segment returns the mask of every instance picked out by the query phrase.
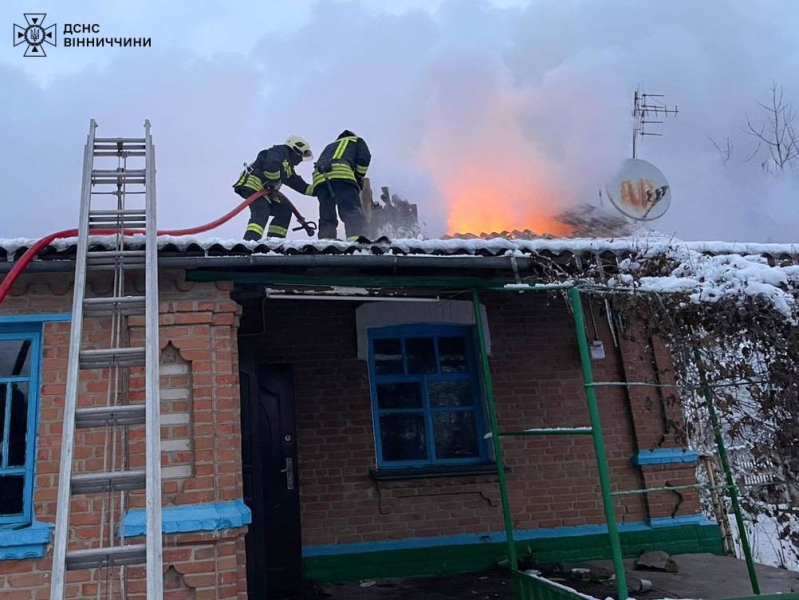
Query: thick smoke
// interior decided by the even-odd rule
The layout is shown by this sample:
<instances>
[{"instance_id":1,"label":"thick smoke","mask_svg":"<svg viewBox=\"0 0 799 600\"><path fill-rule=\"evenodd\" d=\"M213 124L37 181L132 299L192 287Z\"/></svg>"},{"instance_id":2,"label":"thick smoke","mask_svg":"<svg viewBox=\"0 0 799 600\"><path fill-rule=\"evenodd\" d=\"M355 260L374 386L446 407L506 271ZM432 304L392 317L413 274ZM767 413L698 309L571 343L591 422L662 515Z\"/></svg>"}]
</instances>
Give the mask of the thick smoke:
<instances>
[{"instance_id":1,"label":"thick smoke","mask_svg":"<svg viewBox=\"0 0 799 600\"><path fill-rule=\"evenodd\" d=\"M365 137L373 149L372 181L418 203L428 236L465 228L476 232L529 227L541 231L552 214L577 202L597 202L597 191L630 153L632 93L643 82L644 91L667 93L666 102L680 106L679 116L649 130L664 134L642 140L639 155L660 167L670 180L674 201L668 214L653 226L686 239L723 239L743 241L794 241L797 229L797 173L789 167L780 177L762 171L759 159L745 160L756 150L756 141L742 131L748 115L755 123L764 116L756 101L768 101L772 80L784 86L785 98L799 102L799 51L792 38L799 25L799 11L790 0L726 3L538 0L523 6L454 0L441 2L434 13L396 8L390 14L368 1L304 3L299 17L240 50L230 28L243 26L262 10L262 3L241 2L204 19L196 14L188 24L163 25L151 52L125 52L37 84L36 67L4 51L0 68L3 204L0 237L34 236L72 225L76 219L83 137L90 117L97 118L105 135L136 133L145 117L152 121L158 150L160 222L167 227L190 226L216 217L237 202L229 188L243 161L252 159L257 151L294 133L308 137L318 152L345 127ZM729 136L734 151L726 164L709 139L725 144ZM218 233L228 238L242 235L243 216ZM316 217L315 200L293 196L306 216ZM220 32L208 49L197 42L208 31ZM137 10L139 23L156 4L141 3ZM309 164L299 170L309 178Z\"/></svg>"}]
</instances>

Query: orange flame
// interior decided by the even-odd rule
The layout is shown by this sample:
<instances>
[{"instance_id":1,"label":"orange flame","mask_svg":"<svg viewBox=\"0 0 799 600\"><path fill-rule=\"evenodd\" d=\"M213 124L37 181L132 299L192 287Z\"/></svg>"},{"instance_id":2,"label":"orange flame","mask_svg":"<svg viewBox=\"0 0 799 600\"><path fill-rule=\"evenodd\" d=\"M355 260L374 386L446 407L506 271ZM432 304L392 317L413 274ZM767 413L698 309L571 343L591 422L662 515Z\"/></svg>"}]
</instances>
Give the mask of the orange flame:
<instances>
[{"instance_id":1,"label":"orange flame","mask_svg":"<svg viewBox=\"0 0 799 600\"><path fill-rule=\"evenodd\" d=\"M557 236L569 236L572 232L572 228L554 218L562 209L562 204L557 201L558 196L550 182L536 176L531 169L513 165L505 165L495 177L487 178L469 174L481 171L468 167L460 174L439 183L443 192L448 211L447 226L449 233L469 233L476 234L520 230L529 230L539 234L551 234Z\"/></svg>"},{"instance_id":2,"label":"orange flame","mask_svg":"<svg viewBox=\"0 0 799 600\"><path fill-rule=\"evenodd\" d=\"M539 234L551 234L557 236L569 236L573 231L571 227L559 221L544 211L538 211L533 203L520 213L515 207L478 189L465 191L446 199L449 211L447 222L449 233L469 233L476 234L518 230L529 230Z\"/></svg>"},{"instance_id":3,"label":"orange flame","mask_svg":"<svg viewBox=\"0 0 799 600\"><path fill-rule=\"evenodd\" d=\"M441 70L433 84L434 92L426 107L423 119L419 157L432 176L445 200L448 232L477 234L528 229L538 234L569 235L573 229L554 218L574 203L566 190L573 187L572 173L564 173L564 162L553 155L545 141L538 142L531 138L530 119L539 117L534 108L540 105L526 91L517 89L501 76L493 77L489 74L484 86L464 92L458 85L447 87L447 70Z\"/></svg>"}]
</instances>

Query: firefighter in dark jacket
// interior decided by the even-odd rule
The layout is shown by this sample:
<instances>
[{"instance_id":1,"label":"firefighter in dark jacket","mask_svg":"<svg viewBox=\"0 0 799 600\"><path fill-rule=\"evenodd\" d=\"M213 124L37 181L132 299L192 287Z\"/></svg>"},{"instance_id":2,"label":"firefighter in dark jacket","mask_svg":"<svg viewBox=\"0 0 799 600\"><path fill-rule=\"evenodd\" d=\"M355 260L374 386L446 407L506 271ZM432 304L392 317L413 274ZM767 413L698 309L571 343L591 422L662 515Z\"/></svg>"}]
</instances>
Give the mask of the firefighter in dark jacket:
<instances>
[{"instance_id":1,"label":"firefighter in dark jacket","mask_svg":"<svg viewBox=\"0 0 799 600\"><path fill-rule=\"evenodd\" d=\"M283 183L299 193L312 196L312 187L299 175L294 171L294 167L304 160L312 160L313 156L310 146L306 140L299 136L290 136L285 143L261 151L254 162L247 167L233 186L235 193L246 199L255 192L266 190L266 194L253 202L250 206L251 216L245 232L244 239L254 241L260 240L264 233L268 219L272 215L272 220L266 232L267 237L286 238L292 215L290 207L271 197L272 192L277 192Z\"/></svg>"},{"instance_id":2,"label":"firefighter in dark jacket","mask_svg":"<svg viewBox=\"0 0 799 600\"><path fill-rule=\"evenodd\" d=\"M352 241L365 234L365 217L361 206L360 193L371 159L371 154L365 141L349 130L345 130L338 137L336 141L326 146L315 165L312 188L320 203L320 213L318 235L319 239L335 239L338 225L336 210L344 223L347 240Z\"/></svg>"}]
</instances>

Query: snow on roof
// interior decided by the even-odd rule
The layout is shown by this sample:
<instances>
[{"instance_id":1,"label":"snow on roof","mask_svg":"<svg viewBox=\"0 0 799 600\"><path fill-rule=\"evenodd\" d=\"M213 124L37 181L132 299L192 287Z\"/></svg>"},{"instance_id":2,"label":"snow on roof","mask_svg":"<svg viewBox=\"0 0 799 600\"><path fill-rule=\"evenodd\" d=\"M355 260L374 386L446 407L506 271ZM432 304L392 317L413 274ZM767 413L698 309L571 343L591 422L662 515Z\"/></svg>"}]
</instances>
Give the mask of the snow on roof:
<instances>
[{"instance_id":1,"label":"snow on roof","mask_svg":"<svg viewBox=\"0 0 799 600\"><path fill-rule=\"evenodd\" d=\"M503 256L532 254L545 252L557 255L563 254L598 253L660 255L668 251L721 255L725 254L758 255L773 257L799 257L799 244L780 244L713 242L687 242L652 231L646 231L633 236L613 238L563 238L509 239L501 237L462 239L379 239L372 243L359 243L327 240L275 239L256 242L205 236L158 236L159 249L174 252L223 250L231 254L273 254L316 253L335 254L342 253L439 255L462 254ZM16 254L30 247L36 240L24 238L0 239L0 249L12 260ZM57 253L67 253L74 250L77 244L77 237L54 240L48 249ZM92 245L110 248L115 246L115 236L92 236ZM145 236L135 235L124 238L127 244L135 247L143 245Z\"/></svg>"},{"instance_id":2,"label":"snow on roof","mask_svg":"<svg viewBox=\"0 0 799 600\"><path fill-rule=\"evenodd\" d=\"M670 257L676 260L678 266L665 276L644 276L636 279L635 273L643 267L640 261L628 258L620 262L620 273L609 281L609 285L619 287L629 286L642 292L685 293L691 301L712 303L730 296L752 296L765 298L782 314L793 322L796 309L796 293L799 289L799 264L771 265L767 259L760 255L721 254L705 255L684 247L678 247L670 252Z\"/></svg>"},{"instance_id":3,"label":"snow on roof","mask_svg":"<svg viewBox=\"0 0 799 600\"><path fill-rule=\"evenodd\" d=\"M271 240L258 242L194 236L179 237L159 236L159 249L164 255L184 254L194 256L257 256L309 254L354 255L474 256L517 257L553 256L577 259L600 255L610 253L617 263L616 273L611 275L607 285L622 289L667 293L682 292L695 302L713 302L731 295L759 296L768 299L785 317L792 318L796 308L795 292L799 289L799 244L753 244L718 242L685 242L651 231L624 238L597 238L507 239L503 237L466 239L380 239L373 243L359 243L313 240ZM57 240L39 257L43 260L72 259L77 238ZM14 261L34 241L26 239L0 240L0 253L5 253L8 261ZM673 268L670 273L660 276L637 276L646 261L666 257ZM92 246L103 248L115 247L114 236L92 238ZM128 247L142 246L143 235L126 238ZM342 259L342 267L346 267L346 259Z\"/></svg>"}]
</instances>

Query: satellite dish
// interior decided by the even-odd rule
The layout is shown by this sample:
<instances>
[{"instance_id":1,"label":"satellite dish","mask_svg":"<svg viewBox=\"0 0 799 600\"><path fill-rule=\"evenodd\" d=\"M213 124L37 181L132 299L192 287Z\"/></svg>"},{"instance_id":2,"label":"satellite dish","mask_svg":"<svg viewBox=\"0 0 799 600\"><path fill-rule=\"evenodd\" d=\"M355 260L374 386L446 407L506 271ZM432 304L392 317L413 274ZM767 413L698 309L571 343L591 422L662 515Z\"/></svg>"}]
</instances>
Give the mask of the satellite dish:
<instances>
[{"instance_id":1,"label":"satellite dish","mask_svg":"<svg viewBox=\"0 0 799 600\"><path fill-rule=\"evenodd\" d=\"M663 216L670 206L672 194L668 182L662 172L652 164L640 159L628 159L623 162L621 169L611 183L606 186L606 193L612 205L624 215L632 219L640 221L650 221L655 220Z\"/></svg>"}]
</instances>

